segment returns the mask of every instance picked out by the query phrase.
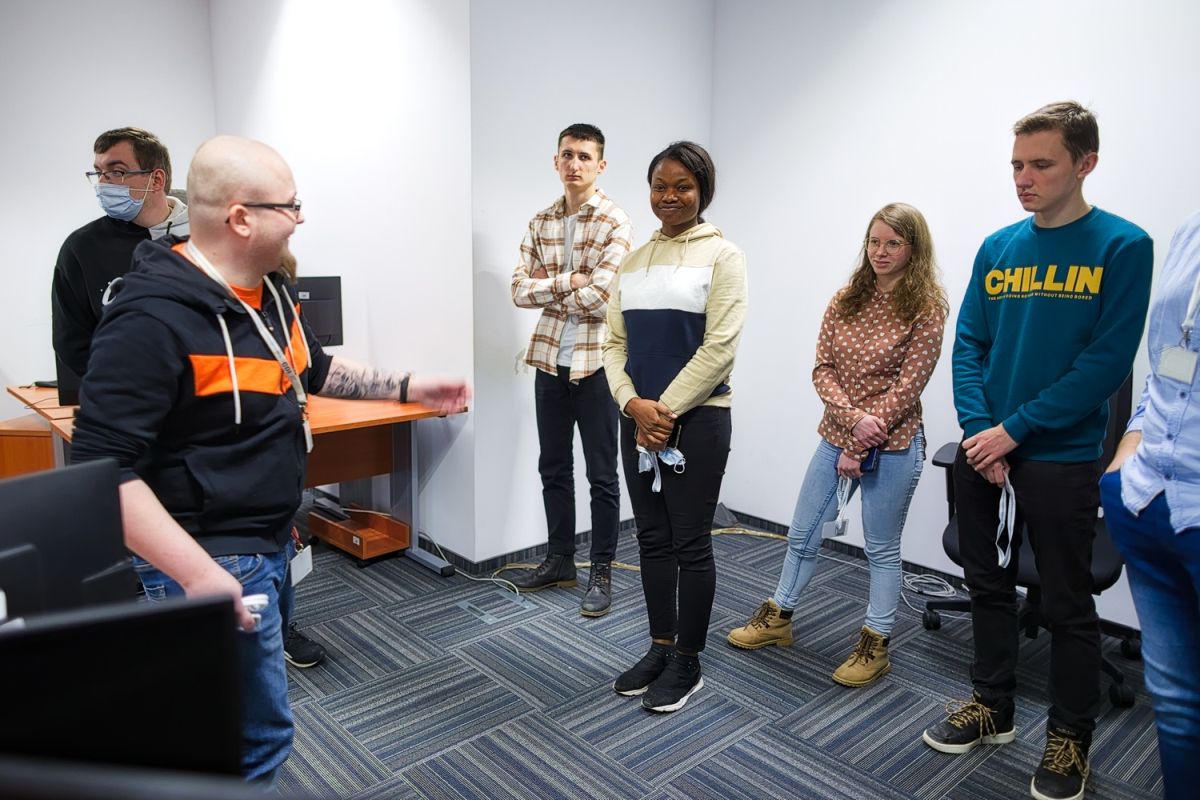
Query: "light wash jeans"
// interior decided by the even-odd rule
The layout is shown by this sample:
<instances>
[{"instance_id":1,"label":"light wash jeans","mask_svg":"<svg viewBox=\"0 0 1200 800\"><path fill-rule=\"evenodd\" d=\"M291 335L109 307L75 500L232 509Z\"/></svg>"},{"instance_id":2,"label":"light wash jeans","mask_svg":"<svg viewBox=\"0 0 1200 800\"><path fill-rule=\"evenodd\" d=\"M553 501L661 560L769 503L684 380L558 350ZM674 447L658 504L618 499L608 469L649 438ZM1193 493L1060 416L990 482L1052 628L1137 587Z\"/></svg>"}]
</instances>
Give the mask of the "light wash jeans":
<instances>
[{"instance_id":1,"label":"light wash jeans","mask_svg":"<svg viewBox=\"0 0 1200 800\"><path fill-rule=\"evenodd\" d=\"M1121 498L1121 474L1115 471L1104 475L1099 483L1108 531L1125 560L1129 585L1141 627L1146 686L1152 696L1164 788L1164 800L1194 798L1200 778L1200 690L1197 686L1196 668L1200 658L1200 528L1191 528L1177 534L1170 522L1170 508L1162 492L1137 516L1128 512Z\"/></svg>"},{"instance_id":2,"label":"light wash jeans","mask_svg":"<svg viewBox=\"0 0 1200 800\"><path fill-rule=\"evenodd\" d=\"M243 773L246 780L272 785L282 764L290 754L293 737L293 719L287 696L288 687L283 649L284 635L294 606L294 593L290 581L289 562L294 550L290 540L283 552L271 554L217 556L213 559L243 584L243 595L266 594L270 601L255 632L239 634L240 672L242 679L242 751ZM167 575L136 556L134 562L148 601L155 602L184 594L182 587Z\"/></svg>"},{"instance_id":3,"label":"light wash jeans","mask_svg":"<svg viewBox=\"0 0 1200 800\"><path fill-rule=\"evenodd\" d=\"M911 499L923 469L925 446L923 430L919 430L908 448L902 451L880 452L877 468L851 483L851 497L861 486L865 548L870 568L869 602L864 625L885 636L890 636L898 604L901 579L901 536ZM795 609L816 568L817 555L821 545L823 524L836 518L838 477L835 466L841 450L822 439L811 461L799 494L788 536L788 549L774 599L781 609Z\"/></svg>"}]
</instances>

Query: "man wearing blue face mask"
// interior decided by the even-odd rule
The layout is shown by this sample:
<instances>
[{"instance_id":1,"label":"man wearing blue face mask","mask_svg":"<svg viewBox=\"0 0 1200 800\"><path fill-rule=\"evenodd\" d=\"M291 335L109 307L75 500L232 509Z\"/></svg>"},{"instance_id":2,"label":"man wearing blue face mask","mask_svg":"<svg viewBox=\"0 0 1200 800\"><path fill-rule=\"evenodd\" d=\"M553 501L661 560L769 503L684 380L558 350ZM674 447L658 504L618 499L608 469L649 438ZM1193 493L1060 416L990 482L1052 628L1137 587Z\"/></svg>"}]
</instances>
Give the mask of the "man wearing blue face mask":
<instances>
[{"instance_id":1,"label":"man wearing blue face mask","mask_svg":"<svg viewBox=\"0 0 1200 800\"><path fill-rule=\"evenodd\" d=\"M133 250L142 240L188 235L188 207L179 199L166 196L171 187L171 165L168 150L154 134L138 128L128 127L103 132L94 143L94 169L86 174L93 185L104 216L72 232L62 244L55 267L52 288L52 322L54 351L60 362L81 378L85 371L92 337L104 306L111 297L112 284L129 271Z\"/></svg>"}]
</instances>

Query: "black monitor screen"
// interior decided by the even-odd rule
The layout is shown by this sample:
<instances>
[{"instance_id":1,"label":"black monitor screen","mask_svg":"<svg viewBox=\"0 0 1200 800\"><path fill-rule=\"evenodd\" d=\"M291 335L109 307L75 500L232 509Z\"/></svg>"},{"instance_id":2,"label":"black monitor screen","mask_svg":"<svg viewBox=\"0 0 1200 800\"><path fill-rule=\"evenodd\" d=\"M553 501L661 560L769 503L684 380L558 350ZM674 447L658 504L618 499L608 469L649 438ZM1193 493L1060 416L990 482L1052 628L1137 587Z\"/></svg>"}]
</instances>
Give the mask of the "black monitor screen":
<instances>
[{"instance_id":1,"label":"black monitor screen","mask_svg":"<svg viewBox=\"0 0 1200 800\"><path fill-rule=\"evenodd\" d=\"M118 487L119 473L116 462L105 460L0 481L0 589L4 594L8 617L19 617L119 601L133 601L138 583L124 544Z\"/></svg>"},{"instance_id":2,"label":"black monitor screen","mask_svg":"<svg viewBox=\"0 0 1200 800\"><path fill-rule=\"evenodd\" d=\"M236 774L240 771L241 698L236 620L229 598L135 603L47 615L29 620L24 628L0 630L0 686L6 687L0 718L0 753L168 769Z\"/></svg>"},{"instance_id":3,"label":"black monitor screen","mask_svg":"<svg viewBox=\"0 0 1200 800\"><path fill-rule=\"evenodd\" d=\"M343 344L343 333L340 276L331 277L301 277L297 279L296 285L304 318L322 346L334 346Z\"/></svg>"}]
</instances>

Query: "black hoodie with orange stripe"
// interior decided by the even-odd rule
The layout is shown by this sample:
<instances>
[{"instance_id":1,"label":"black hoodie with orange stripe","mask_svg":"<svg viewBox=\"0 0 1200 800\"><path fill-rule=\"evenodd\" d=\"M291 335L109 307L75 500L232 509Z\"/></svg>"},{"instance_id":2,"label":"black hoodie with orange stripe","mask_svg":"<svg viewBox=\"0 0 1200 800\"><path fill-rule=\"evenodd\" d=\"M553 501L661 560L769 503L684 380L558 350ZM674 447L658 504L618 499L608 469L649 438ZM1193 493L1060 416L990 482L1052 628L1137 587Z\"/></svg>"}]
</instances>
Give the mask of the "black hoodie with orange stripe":
<instances>
[{"instance_id":1,"label":"black hoodie with orange stripe","mask_svg":"<svg viewBox=\"0 0 1200 800\"><path fill-rule=\"evenodd\" d=\"M179 253L182 246L151 240L137 245L133 268L98 326L83 386L72 445L72 460L117 459L124 480L143 479L178 523L212 556L279 552L286 543L303 491L306 455L300 411L295 392L243 306ZM269 278L290 308L282 309L288 331L282 331L273 295L264 289L260 314L311 394L320 391L331 361L302 320L295 292L279 274Z\"/></svg>"}]
</instances>

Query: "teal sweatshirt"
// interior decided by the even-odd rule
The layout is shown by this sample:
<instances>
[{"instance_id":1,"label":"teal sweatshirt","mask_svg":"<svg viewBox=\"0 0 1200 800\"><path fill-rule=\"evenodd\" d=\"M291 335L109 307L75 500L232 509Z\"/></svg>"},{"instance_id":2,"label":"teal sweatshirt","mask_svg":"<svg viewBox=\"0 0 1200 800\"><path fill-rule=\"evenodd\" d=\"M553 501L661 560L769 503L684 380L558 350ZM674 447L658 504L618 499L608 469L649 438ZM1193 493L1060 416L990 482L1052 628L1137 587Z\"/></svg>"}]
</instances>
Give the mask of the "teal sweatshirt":
<instances>
[{"instance_id":1,"label":"teal sweatshirt","mask_svg":"<svg viewBox=\"0 0 1200 800\"><path fill-rule=\"evenodd\" d=\"M967 438L1000 423L1019 445L1012 456L1044 461L1077 462L1095 460L1100 456L1107 423L1107 400L1127 378L1142 334L1149 299L1153 262L1152 241L1146 232L1126 220L1095 207L1081 219L1057 228L1039 228L1031 217L990 235L980 247L958 318L953 355L954 398L959 421Z\"/></svg>"}]
</instances>

